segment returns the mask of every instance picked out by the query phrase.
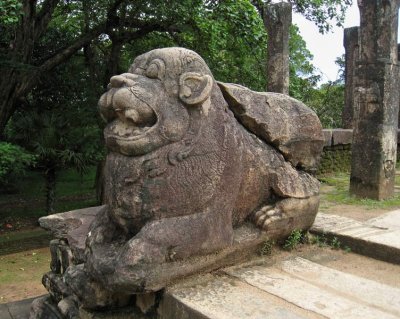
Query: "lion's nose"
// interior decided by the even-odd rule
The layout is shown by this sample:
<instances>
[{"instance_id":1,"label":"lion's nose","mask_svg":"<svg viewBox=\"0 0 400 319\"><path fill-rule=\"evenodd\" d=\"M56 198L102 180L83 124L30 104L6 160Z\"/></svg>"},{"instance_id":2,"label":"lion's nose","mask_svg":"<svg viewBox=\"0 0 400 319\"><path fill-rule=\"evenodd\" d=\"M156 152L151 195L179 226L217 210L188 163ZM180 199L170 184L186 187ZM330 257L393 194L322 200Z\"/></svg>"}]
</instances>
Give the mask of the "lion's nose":
<instances>
[{"instance_id":1,"label":"lion's nose","mask_svg":"<svg viewBox=\"0 0 400 319\"><path fill-rule=\"evenodd\" d=\"M111 77L110 82L112 88L118 88L126 86L133 86L134 84L136 75L132 74L120 74L122 75L118 75Z\"/></svg>"}]
</instances>

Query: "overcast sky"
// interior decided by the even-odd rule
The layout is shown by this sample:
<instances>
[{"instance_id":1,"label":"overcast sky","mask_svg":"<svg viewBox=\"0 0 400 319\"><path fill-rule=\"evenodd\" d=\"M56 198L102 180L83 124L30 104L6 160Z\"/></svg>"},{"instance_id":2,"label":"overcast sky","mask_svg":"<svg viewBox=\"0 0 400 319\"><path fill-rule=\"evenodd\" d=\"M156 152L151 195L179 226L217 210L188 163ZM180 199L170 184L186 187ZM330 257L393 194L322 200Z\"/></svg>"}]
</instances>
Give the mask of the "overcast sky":
<instances>
[{"instance_id":1,"label":"overcast sky","mask_svg":"<svg viewBox=\"0 0 400 319\"><path fill-rule=\"evenodd\" d=\"M314 56L313 63L315 67L319 70L322 75L322 82L333 81L338 78L338 68L334 61L344 53L343 40L343 28L336 27L329 33L323 35L319 33L317 28L314 23L307 20L301 15L294 13L293 16L293 23L297 24L300 30L301 35L307 44L307 47ZM352 6L352 7L347 10L344 26L345 27L359 26L359 12L356 0Z\"/></svg>"}]
</instances>

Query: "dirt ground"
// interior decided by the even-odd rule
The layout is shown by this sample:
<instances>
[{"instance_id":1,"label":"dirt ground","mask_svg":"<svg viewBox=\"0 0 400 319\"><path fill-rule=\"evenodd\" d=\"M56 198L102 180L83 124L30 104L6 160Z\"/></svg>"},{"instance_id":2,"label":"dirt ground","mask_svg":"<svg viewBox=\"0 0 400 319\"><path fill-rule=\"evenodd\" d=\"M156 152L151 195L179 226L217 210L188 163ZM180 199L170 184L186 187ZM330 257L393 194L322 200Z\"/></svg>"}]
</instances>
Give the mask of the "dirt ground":
<instances>
[{"instance_id":1,"label":"dirt ground","mask_svg":"<svg viewBox=\"0 0 400 319\"><path fill-rule=\"evenodd\" d=\"M42 275L50 270L50 253L48 248L41 248L18 253L0 256L0 303L6 303L36 296L42 295L48 293L41 283Z\"/></svg>"}]
</instances>

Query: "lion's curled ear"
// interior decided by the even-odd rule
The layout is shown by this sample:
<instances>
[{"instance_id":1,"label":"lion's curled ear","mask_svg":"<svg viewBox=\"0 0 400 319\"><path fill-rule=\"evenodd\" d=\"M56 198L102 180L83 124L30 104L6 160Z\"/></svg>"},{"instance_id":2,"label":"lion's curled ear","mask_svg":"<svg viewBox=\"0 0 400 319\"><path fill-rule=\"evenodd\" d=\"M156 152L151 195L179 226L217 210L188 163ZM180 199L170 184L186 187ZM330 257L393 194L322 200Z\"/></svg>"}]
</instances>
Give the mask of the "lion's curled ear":
<instances>
[{"instance_id":1,"label":"lion's curled ear","mask_svg":"<svg viewBox=\"0 0 400 319\"><path fill-rule=\"evenodd\" d=\"M194 106L199 105L205 101L209 97L211 93L213 82L213 78L209 75L202 75L197 73L191 72L186 72L180 76L179 87L179 97L185 104Z\"/></svg>"}]
</instances>

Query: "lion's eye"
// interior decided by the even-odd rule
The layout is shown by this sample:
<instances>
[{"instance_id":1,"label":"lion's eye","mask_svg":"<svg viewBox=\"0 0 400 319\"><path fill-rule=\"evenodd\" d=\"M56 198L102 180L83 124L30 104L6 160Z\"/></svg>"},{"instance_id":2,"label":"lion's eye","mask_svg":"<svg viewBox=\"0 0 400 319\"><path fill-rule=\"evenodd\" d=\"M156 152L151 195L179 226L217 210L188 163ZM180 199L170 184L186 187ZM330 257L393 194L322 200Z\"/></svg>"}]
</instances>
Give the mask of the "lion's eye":
<instances>
[{"instance_id":1,"label":"lion's eye","mask_svg":"<svg viewBox=\"0 0 400 319\"><path fill-rule=\"evenodd\" d=\"M147 69L146 68L145 75L148 77L154 79L159 77L159 69L157 64L156 63L152 63L152 65L151 63Z\"/></svg>"}]
</instances>

